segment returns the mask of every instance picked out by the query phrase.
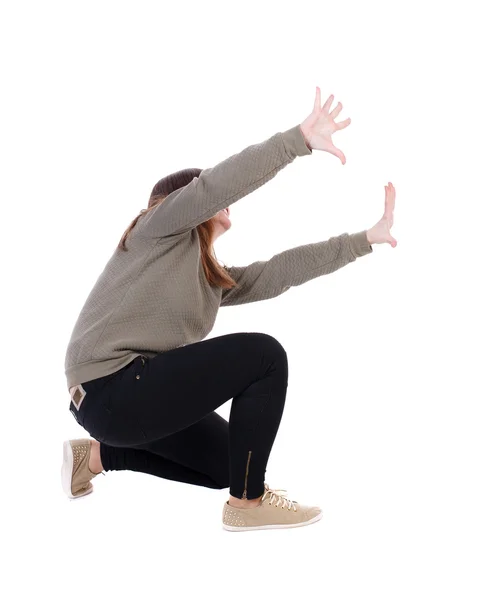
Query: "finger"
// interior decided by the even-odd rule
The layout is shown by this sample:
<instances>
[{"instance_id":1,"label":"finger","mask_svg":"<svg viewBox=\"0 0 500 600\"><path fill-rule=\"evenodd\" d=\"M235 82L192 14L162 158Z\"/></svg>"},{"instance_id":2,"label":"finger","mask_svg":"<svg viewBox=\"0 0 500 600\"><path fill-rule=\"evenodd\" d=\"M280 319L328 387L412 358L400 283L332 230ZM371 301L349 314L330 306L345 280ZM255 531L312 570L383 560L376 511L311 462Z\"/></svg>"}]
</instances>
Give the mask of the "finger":
<instances>
[{"instance_id":1,"label":"finger","mask_svg":"<svg viewBox=\"0 0 500 600\"><path fill-rule=\"evenodd\" d=\"M351 123L351 119L349 118L345 120L337 123L335 123L337 127L338 130L344 129L346 127Z\"/></svg>"},{"instance_id":2,"label":"finger","mask_svg":"<svg viewBox=\"0 0 500 600\"><path fill-rule=\"evenodd\" d=\"M385 186L385 200L384 213L384 217L388 219L392 219L392 215L394 208L394 195L389 187L390 186Z\"/></svg>"},{"instance_id":3,"label":"finger","mask_svg":"<svg viewBox=\"0 0 500 600\"><path fill-rule=\"evenodd\" d=\"M389 194L387 194L385 199L385 203L384 210L383 218L390 220L392 216L392 208L391 206Z\"/></svg>"},{"instance_id":4,"label":"finger","mask_svg":"<svg viewBox=\"0 0 500 600\"><path fill-rule=\"evenodd\" d=\"M326 112L329 110L334 98L334 94L330 95L328 99L325 103L322 110Z\"/></svg>"},{"instance_id":5,"label":"finger","mask_svg":"<svg viewBox=\"0 0 500 600\"><path fill-rule=\"evenodd\" d=\"M342 109L343 107L341 103L339 101L336 107L335 107L329 115L330 117L335 118L336 118Z\"/></svg>"},{"instance_id":6,"label":"finger","mask_svg":"<svg viewBox=\"0 0 500 600\"><path fill-rule=\"evenodd\" d=\"M315 99L314 110L315 112L320 111L321 103L320 87L316 86L316 95Z\"/></svg>"},{"instance_id":7,"label":"finger","mask_svg":"<svg viewBox=\"0 0 500 600\"><path fill-rule=\"evenodd\" d=\"M396 191L392 183L393 182L389 182L390 187L393 197L393 198L395 202L396 192Z\"/></svg>"},{"instance_id":8,"label":"finger","mask_svg":"<svg viewBox=\"0 0 500 600\"><path fill-rule=\"evenodd\" d=\"M389 195L389 203L391 214L394 210L395 204L395 191L393 187L391 187Z\"/></svg>"}]
</instances>

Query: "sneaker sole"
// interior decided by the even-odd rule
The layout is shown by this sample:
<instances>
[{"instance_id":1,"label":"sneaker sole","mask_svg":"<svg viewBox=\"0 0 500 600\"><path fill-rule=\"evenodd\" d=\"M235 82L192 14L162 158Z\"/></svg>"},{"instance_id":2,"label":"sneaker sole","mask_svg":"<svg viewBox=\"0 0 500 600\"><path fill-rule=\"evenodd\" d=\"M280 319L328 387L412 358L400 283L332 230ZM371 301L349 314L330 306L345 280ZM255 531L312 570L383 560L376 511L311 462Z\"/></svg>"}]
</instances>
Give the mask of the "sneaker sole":
<instances>
[{"instance_id":1,"label":"sneaker sole","mask_svg":"<svg viewBox=\"0 0 500 600\"><path fill-rule=\"evenodd\" d=\"M273 524L267 525L246 527L238 526L233 526L227 525L223 523L223 529L233 532L244 531L260 530L271 529L277 529L292 528L309 525L318 521L323 517L323 512L321 512L311 519L307 521L297 523L287 524Z\"/></svg>"},{"instance_id":2,"label":"sneaker sole","mask_svg":"<svg viewBox=\"0 0 500 600\"><path fill-rule=\"evenodd\" d=\"M67 496L71 499L78 499L93 492L93 485L89 490L77 495L73 495L71 491L71 482L73 470L73 452L69 441L65 441L63 444L63 461L61 469L61 481L63 489Z\"/></svg>"}]
</instances>

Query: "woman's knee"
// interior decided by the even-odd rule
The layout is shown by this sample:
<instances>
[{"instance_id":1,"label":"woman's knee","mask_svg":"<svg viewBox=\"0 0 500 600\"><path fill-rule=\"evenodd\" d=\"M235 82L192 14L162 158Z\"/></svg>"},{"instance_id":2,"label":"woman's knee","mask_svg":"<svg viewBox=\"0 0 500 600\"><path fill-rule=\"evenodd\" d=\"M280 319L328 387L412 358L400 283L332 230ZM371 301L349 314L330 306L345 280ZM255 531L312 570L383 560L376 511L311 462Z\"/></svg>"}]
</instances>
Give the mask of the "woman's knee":
<instances>
[{"instance_id":1,"label":"woman's knee","mask_svg":"<svg viewBox=\"0 0 500 600\"><path fill-rule=\"evenodd\" d=\"M256 340L261 350L263 349L266 356L270 356L275 360L281 361L283 363L287 364L287 352L281 343L273 336L262 332L253 332L246 335L253 336Z\"/></svg>"},{"instance_id":2,"label":"woman's knee","mask_svg":"<svg viewBox=\"0 0 500 600\"><path fill-rule=\"evenodd\" d=\"M277 369L285 374L285 378L288 378L288 359L286 351L282 344L274 337L266 333L256 332L247 334L257 345L256 351L258 355L262 357L261 364L261 368L265 368L266 374L271 364L275 370L277 367Z\"/></svg>"}]
</instances>

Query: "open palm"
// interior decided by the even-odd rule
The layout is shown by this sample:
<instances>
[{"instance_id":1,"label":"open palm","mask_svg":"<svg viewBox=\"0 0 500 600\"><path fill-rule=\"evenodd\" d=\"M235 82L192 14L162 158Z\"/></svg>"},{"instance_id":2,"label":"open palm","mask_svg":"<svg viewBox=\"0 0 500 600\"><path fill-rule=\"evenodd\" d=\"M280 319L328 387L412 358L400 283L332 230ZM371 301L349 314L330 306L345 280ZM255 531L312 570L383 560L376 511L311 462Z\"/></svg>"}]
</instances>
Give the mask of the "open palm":
<instances>
[{"instance_id":1,"label":"open palm","mask_svg":"<svg viewBox=\"0 0 500 600\"><path fill-rule=\"evenodd\" d=\"M394 218L393 214L395 205L395 189L392 183L389 181L389 185L385 186L385 207L383 216L374 226L367 231L367 238L369 243L372 244L389 243L394 249L397 245L397 240L391 235L390 230L393 225Z\"/></svg>"},{"instance_id":2,"label":"open palm","mask_svg":"<svg viewBox=\"0 0 500 600\"><path fill-rule=\"evenodd\" d=\"M335 97L331 94L325 103L321 108L321 95L320 88L316 86L316 94L314 106L312 113L301 123L301 130L308 141L312 149L321 150L328 152L338 157L344 166L346 162L344 153L333 144L331 138L332 134L348 126L351 122L350 118L344 120L337 123L334 120L338 115L342 109L342 105L339 101L335 107L330 113L329 110Z\"/></svg>"}]
</instances>

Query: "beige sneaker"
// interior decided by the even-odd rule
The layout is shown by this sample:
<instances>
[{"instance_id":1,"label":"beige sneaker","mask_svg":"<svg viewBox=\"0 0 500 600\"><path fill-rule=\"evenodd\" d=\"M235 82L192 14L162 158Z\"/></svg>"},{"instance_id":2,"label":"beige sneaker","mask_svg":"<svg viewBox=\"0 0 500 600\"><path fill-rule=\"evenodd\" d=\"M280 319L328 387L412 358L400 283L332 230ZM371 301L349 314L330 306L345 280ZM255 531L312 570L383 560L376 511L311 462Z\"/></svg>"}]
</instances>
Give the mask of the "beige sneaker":
<instances>
[{"instance_id":1,"label":"beige sneaker","mask_svg":"<svg viewBox=\"0 0 500 600\"><path fill-rule=\"evenodd\" d=\"M68 440L63 443L63 460L61 470L61 480L64 491L71 500L88 494L93 491L93 486L90 480L100 473L93 473L89 468L89 463L91 447L91 439L82 439ZM105 472L101 471L102 475Z\"/></svg>"},{"instance_id":2,"label":"beige sneaker","mask_svg":"<svg viewBox=\"0 0 500 600\"><path fill-rule=\"evenodd\" d=\"M223 528L229 531L244 531L279 528L289 528L309 525L321 519L323 515L322 510L317 506L310 507L285 498L285 490L270 489L265 483L265 490L258 506L251 508L239 508L230 506L226 500L223 510Z\"/></svg>"}]
</instances>

